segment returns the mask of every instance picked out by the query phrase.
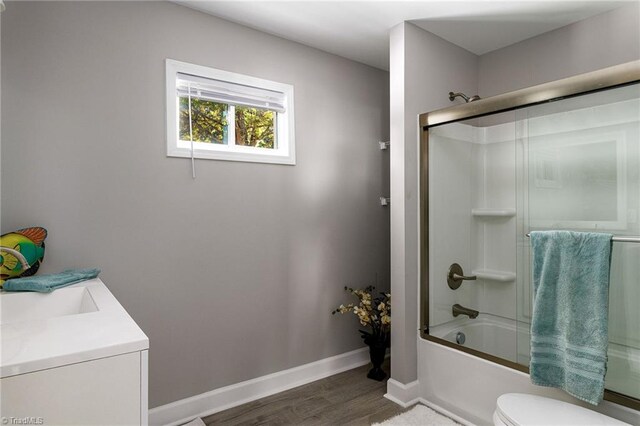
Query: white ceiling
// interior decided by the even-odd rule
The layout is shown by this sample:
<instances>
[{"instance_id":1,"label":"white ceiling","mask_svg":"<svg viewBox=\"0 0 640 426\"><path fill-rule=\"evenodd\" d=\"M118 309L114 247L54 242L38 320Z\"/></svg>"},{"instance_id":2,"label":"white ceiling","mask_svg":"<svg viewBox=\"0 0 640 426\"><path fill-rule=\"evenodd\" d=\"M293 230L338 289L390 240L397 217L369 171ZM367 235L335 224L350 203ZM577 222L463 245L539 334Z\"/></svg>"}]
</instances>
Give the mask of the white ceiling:
<instances>
[{"instance_id":1,"label":"white ceiling","mask_svg":"<svg viewBox=\"0 0 640 426\"><path fill-rule=\"evenodd\" d=\"M622 6L626 1L384 1L226 1L176 0L175 2L231 21L388 71L389 51L388 33L390 28L404 21L411 21L422 28L474 53L480 55L609 10Z\"/></svg>"}]
</instances>

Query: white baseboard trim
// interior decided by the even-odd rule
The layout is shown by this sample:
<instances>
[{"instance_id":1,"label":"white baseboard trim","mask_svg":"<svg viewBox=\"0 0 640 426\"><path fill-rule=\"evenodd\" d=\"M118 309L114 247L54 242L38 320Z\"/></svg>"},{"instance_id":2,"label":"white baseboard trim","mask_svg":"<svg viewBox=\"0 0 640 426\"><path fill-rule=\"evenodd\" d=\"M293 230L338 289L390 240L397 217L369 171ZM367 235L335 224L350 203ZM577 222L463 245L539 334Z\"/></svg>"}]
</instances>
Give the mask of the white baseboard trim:
<instances>
[{"instance_id":1,"label":"white baseboard trim","mask_svg":"<svg viewBox=\"0 0 640 426\"><path fill-rule=\"evenodd\" d=\"M418 380L405 384L391 378L387 381L387 392L384 396L388 399L401 406L406 408L418 402L419 394L419 384Z\"/></svg>"},{"instance_id":2,"label":"white baseboard trim","mask_svg":"<svg viewBox=\"0 0 640 426\"><path fill-rule=\"evenodd\" d=\"M387 383L387 392L384 397L405 408L412 406L418 403L425 405L437 412L452 419L465 426L474 426L476 425L459 416L424 398L419 396L419 384L418 380L405 384L393 379L389 379Z\"/></svg>"},{"instance_id":3,"label":"white baseboard trim","mask_svg":"<svg viewBox=\"0 0 640 426\"><path fill-rule=\"evenodd\" d=\"M158 407L149 410L149 425L158 425L177 426L188 422L197 417L203 417L274 394L361 366L369 363L369 352L367 347L352 351L289 369L224 387Z\"/></svg>"},{"instance_id":4,"label":"white baseboard trim","mask_svg":"<svg viewBox=\"0 0 640 426\"><path fill-rule=\"evenodd\" d=\"M445 416L448 417L465 426L476 426L475 424L443 408L438 405L427 400L421 397L416 400L416 402L423 404Z\"/></svg>"}]
</instances>

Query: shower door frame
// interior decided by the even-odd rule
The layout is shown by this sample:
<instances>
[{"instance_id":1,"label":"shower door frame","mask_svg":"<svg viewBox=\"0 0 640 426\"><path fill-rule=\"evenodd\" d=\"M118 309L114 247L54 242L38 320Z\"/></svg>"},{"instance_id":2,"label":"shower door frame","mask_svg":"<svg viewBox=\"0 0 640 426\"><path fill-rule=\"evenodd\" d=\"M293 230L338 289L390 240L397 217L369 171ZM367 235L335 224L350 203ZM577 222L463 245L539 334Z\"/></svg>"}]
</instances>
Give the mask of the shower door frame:
<instances>
[{"instance_id":1,"label":"shower door frame","mask_svg":"<svg viewBox=\"0 0 640 426\"><path fill-rule=\"evenodd\" d=\"M534 105L640 83L640 60L638 60L567 78L447 108L420 114L419 119L420 145L419 149L420 163L419 191L420 195L420 323L420 337L425 339L528 374L529 367L478 350L456 344L429 334L429 176L428 161L429 157L428 146L430 128L442 125L528 107ZM640 400L605 388L604 399L640 411Z\"/></svg>"}]
</instances>

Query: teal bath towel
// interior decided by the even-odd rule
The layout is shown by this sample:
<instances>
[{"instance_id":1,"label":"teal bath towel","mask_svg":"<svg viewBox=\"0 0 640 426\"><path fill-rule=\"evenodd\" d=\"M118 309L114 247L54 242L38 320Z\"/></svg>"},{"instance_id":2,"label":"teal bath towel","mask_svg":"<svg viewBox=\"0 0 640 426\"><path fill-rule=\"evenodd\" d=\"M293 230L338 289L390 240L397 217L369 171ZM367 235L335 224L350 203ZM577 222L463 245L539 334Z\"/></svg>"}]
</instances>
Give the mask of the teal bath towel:
<instances>
[{"instance_id":1,"label":"teal bath towel","mask_svg":"<svg viewBox=\"0 0 640 426\"><path fill-rule=\"evenodd\" d=\"M534 302L531 329L531 345L530 376L533 384L560 388L577 398L596 405L602 400L606 370L608 339L608 294L612 235L601 233L584 233L564 231L547 231L543 232L530 232L533 257Z\"/></svg>"},{"instance_id":2,"label":"teal bath towel","mask_svg":"<svg viewBox=\"0 0 640 426\"><path fill-rule=\"evenodd\" d=\"M6 291L22 291L45 292L51 292L56 289L90 279L96 278L100 274L100 269L80 269L76 270L68 270L57 274L41 275L6 280L2 288Z\"/></svg>"}]
</instances>

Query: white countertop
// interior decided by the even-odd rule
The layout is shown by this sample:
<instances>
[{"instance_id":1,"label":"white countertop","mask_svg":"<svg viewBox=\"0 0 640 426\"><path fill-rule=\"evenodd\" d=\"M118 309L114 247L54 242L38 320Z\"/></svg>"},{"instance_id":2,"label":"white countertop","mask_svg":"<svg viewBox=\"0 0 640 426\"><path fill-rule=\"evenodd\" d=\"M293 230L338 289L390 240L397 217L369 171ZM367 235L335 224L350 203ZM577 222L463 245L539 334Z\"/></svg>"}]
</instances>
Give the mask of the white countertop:
<instances>
[{"instance_id":1,"label":"white countertop","mask_svg":"<svg viewBox=\"0 0 640 426\"><path fill-rule=\"evenodd\" d=\"M12 321L4 315L0 330L0 377L4 378L50 368L148 349L149 345L148 338L109 291L101 280L96 278L54 291L48 294L29 294L28 297L43 301L59 292L57 297L65 296L64 289L85 287L97 310L93 312L69 314L53 314L47 318L39 318L36 313L29 315L29 318ZM10 305L18 300L11 297L19 297L25 293L0 292L0 306L6 313L11 311ZM67 292L78 294L77 290Z\"/></svg>"}]
</instances>

